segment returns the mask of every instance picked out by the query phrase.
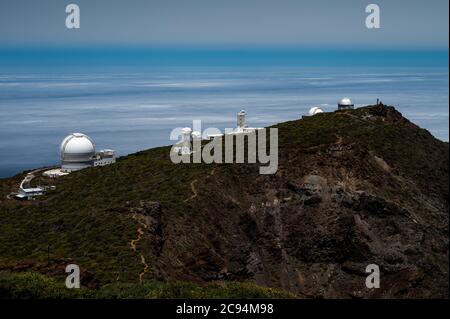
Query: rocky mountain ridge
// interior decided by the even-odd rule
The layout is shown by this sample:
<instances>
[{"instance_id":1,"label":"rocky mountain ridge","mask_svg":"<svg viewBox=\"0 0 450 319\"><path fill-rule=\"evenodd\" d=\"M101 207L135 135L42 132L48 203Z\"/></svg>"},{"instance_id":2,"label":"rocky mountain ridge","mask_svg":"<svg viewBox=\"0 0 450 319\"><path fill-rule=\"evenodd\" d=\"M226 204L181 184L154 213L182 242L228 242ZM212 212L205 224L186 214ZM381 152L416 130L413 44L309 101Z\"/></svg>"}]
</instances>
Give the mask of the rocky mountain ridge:
<instances>
[{"instance_id":1,"label":"rocky mountain ridge","mask_svg":"<svg viewBox=\"0 0 450 319\"><path fill-rule=\"evenodd\" d=\"M72 260L89 273L90 281L85 283L93 288L115 282L142 282L147 280L192 282L196 283L238 281L252 282L262 286L282 289L302 298L417 298L448 297L448 144L438 140L406 119L392 106L375 105L357 109L319 114L299 120L277 124L279 135L279 168L275 175L260 175L255 164L174 164L169 161L168 146L141 152L122 158L110 167L87 169L56 180L56 190L31 203L19 203L3 199L21 177L1 181L0 269L10 271L25 261L31 270L46 261L48 242L52 260ZM365 287L366 267L370 264L379 265L381 272L381 288L369 289Z\"/></svg>"}]
</instances>

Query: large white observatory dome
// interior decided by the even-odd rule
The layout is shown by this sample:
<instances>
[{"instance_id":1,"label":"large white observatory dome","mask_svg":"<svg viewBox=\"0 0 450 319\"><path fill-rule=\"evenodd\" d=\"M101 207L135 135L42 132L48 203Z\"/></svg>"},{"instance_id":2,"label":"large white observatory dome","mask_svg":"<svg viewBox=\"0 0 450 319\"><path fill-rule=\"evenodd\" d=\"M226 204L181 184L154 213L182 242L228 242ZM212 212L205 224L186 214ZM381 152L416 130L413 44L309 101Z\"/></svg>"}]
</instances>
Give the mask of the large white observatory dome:
<instances>
[{"instance_id":1,"label":"large white observatory dome","mask_svg":"<svg viewBox=\"0 0 450 319\"><path fill-rule=\"evenodd\" d=\"M61 167L62 171L70 171L77 170L88 167L92 166L95 154L95 146L91 139L87 135L80 133L72 133L63 140L60 147Z\"/></svg>"},{"instance_id":2,"label":"large white observatory dome","mask_svg":"<svg viewBox=\"0 0 450 319\"><path fill-rule=\"evenodd\" d=\"M354 107L354 105L350 98L345 97L341 99L338 104L338 109L353 109Z\"/></svg>"},{"instance_id":3,"label":"large white observatory dome","mask_svg":"<svg viewBox=\"0 0 450 319\"><path fill-rule=\"evenodd\" d=\"M323 110L319 107L313 107L309 110L308 114L311 116L312 116L319 113L323 113Z\"/></svg>"}]
</instances>

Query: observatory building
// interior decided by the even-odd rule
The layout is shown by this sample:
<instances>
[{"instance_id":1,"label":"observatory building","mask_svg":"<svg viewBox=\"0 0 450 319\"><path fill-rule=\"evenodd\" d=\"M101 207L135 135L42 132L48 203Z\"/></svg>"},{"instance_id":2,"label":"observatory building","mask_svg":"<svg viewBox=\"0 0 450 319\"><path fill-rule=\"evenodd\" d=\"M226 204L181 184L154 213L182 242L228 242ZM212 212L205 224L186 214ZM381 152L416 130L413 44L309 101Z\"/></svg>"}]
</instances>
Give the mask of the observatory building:
<instances>
[{"instance_id":1,"label":"observatory building","mask_svg":"<svg viewBox=\"0 0 450 319\"><path fill-rule=\"evenodd\" d=\"M186 127L182 129L182 133L183 137L182 146L180 151L182 155L187 155L191 154L191 142L192 138L191 133L192 135L192 129L188 127Z\"/></svg>"},{"instance_id":2,"label":"observatory building","mask_svg":"<svg viewBox=\"0 0 450 319\"><path fill-rule=\"evenodd\" d=\"M338 110L353 109L354 109L354 105L352 101L349 98L345 97L338 102Z\"/></svg>"},{"instance_id":3,"label":"observatory building","mask_svg":"<svg viewBox=\"0 0 450 319\"><path fill-rule=\"evenodd\" d=\"M302 115L302 119L305 118L313 116L320 113L324 113L324 112L321 107L317 106L315 107L313 107L309 109L308 114Z\"/></svg>"},{"instance_id":4,"label":"observatory building","mask_svg":"<svg viewBox=\"0 0 450 319\"><path fill-rule=\"evenodd\" d=\"M99 166L103 166L115 163L115 151L110 149L106 149L96 152L95 145L89 136L82 133L72 133L62 140L60 147L60 153L61 167L59 168L49 170L44 172L42 175L53 178L65 175L71 172L80 170L85 168Z\"/></svg>"},{"instance_id":5,"label":"observatory building","mask_svg":"<svg viewBox=\"0 0 450 319\"><path fill-rule=\"evenodd\" d=\"M244 132L245 127L246 129L245 119L247 112L246 114L245 110L241 110L241 111L237 113L237 127L235 130L236 133L240 133Z\"/></svg>"},{"instance_id":6,"label":"observatory building","mask_svg":"<svg viewBox=\"0 0 450 319\"><path fill-rule=\"evenodd\" d=\"M74 171L93 166L94 164L95 150L95 146L91 139L87 135L80 133L73 133L66 137L62 142L60 148L61 170L64 172L69 172Z\"/></svg>"},{"instance_id":7,"label":"observatory building","mask_svg":"<svg viewBox=\"0 0 450 319\"><path fill-rule=\"evenodd\" d=\"M100 151L96 153L94 160L94 166L103 166L115 163L115 151L111 149L103 149L105 150L100 150Z\"/></svg>"},{"instance_id":8,"label":"observatory building","mask_svg":"<svg viewBox=\"0 0 450 319\"><path fill-rule=\"evenodd\" d=\"M308 115L311 116L315 115L319 113L323 113L323 110L319 107L313 107L309 110Z\"/></svg>"},{"instance_id":9,"label":"observatory building","mask_svg":"<svg viewBox=\"0 0 450 319\"><path fill-rule=\"evenodd\" d=\"M245 110L241 110L241 111L237 113L237 126L234 130L232 134L247 133L252 133L258 130L262 129L263 128L252 127L248 127L246 124L246 116L247 114Z\"/></svg>"},{"instance_id":10,"label":"observatory building","mask_svg":"<svg viewBox=\"0 0 450 319\"><path fill-rule=\"evenodd\" d=\"M63 140L60 147L61 171L66 173L83 169L84 168L96 166L103 166L115 163L115 151L110 149L101 150L96 152L94 143L88 136L82 133L72 133Z\"/></svg>"},{"instance_id":11,"label":"observatory building","mask_svg":"<svg viewBox=\"0 0 450 319\"><path fill-rule=\"evenodd\" d=\"M193 153L191 149L191 142L195 140L197 141L201 141L202 139L201 133L197 131L192 131L191 127L186 127L181 129L181 132L182 140L176 144L175 145L177 146L174 146L173 151L178 152L178 154L185 155L189 155Z\"/></svg>"},{"instance_id":12,"label":"observatory building","mask_svg":"<svg viewBox=\"0 0 450 319\"><path fill-rule=\"evenodd\" d=\"M233 135L238 134L247 134L254 133L255 131L263 129L264 128L254 127L248 127L246 123L246 116L247 114L245 110L241 110L241 111L237 113L237 127L232 130L234 131L225 134L231 134ZM221 137L225 135L223 134L209 134L207 139L213 139L217 137Z\"/></svg>"}]
</instances>

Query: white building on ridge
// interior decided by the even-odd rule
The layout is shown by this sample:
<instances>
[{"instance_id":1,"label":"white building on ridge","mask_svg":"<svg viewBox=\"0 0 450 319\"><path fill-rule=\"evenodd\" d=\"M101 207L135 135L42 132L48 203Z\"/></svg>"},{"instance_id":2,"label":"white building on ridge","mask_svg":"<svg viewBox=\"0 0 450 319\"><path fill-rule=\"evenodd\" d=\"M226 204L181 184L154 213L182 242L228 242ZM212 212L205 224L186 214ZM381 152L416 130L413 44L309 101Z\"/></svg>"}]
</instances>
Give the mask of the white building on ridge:
<instances>
[{"instance_id":1,"label":"white building on ridge","mask_svg":"<svg viewBox=\"0 0 450 319\"><path fill-rule=\"evenodd\" d=\"M40 196L44 194L44 192L43 188L39 187L31 188L21 188L23 187L19 188L19 193L16 195L14 196L18 199L21 199L30 200L37 196Z\"/></svg>"},{"instance_id":2,"label":"white building on ridge","mask_svg":"<svg viewBox=\"0 0 450 319\"><path fill-rule=\"evenodd\" d=\"M262 129L263 128L252 127L248 127L246 124L246 116L247 114L245 110L241 110L238 114L237 112L237 126L233 132L230 134L248 133L252 133L258 130Z\"/></svg>"},{"instance_id":3,"label":"white building on ridge","mask_svg":"<svg viewBox=\"0 0 450 319\"><path fill-rule=\"evenodd\" d=\"M87 135L80 133L74 133L67 136L61 143L60 148L61 169L63 172L67 172L76 171L85 168L94 166L94 159L96 155L94 142Z\"/></svg>"},{"instance_id":4,"label":"white building on ridge","mask_svg":"<svg viewBox=\"0 0 450 319\"><path fill-rule=\"evenodd\" d=\"M315 115L319 113L323 113L323 110L319 107L313 107L309 110L308 115L311 116Z\"/></svg>"},{"instance_id":5,"label":"white building on ridge","mask_svg":"<svg viewBox=\"0 0 450 319\"><path fill-rule=\"evenodd\" d=\"M181 154L186 155L192 154L191 153L191 142L192 138L191 133L192 135L192 129L188 127L186 127L182 129L182 137L183 135L182 145L180 150Z\"/></svg>"},{"instance_id":6,"label":"white building on ridge","mask_svg":"<svg viewBox=\"0 0 450 319\"><path fill-rule=\"evenodd\" d=\"M61 167L43 172L43 176L54 178L68 174L68 173L90 167L103 166L115 163L116 160L115 155L115 151L111 149L106 149L96 152L95 145L89 136L82 133L72 133L62 140L60 147L60 153Z\"/></svg>"},{"instance_id":7,"label":"white building on ridge","mask_svg":"<svg viewBox=\"0 0 450 319\"><path fill-rule=\"evenodd\" d=\"M109 165L115 163L115 151L110 149L103 149L105 150L100 150L100 151L96 153L94 160L94 166L104 166Z\"/></svg>"},{"instance_id":8,"label":"white building on ridge","mask_svg":"<svg viewBox=\"0 0 450 319\"><path fill-rule=\"evenodd\" d=\"M338 110L353 109L354 109L354 105L352 101L349 98L345 97L338 102Z\"/></svg>"},{"instance_id":9,"label":"white building on ridge","mask_svg":"<svg viewBox=\"0 0 450 319\"><path fill-rule=\"evenodd\" d=\"M264 128L252 127L248 127L246 124L246 116L247 114L245 110L241 110L241 111L237 113L237 127L231 132L226 134L248 134ZM221 133L219 134L210 134L208 135L208 139L213 139L219 137L223 137L225 134Z\"/></svg>"}]
</instances>

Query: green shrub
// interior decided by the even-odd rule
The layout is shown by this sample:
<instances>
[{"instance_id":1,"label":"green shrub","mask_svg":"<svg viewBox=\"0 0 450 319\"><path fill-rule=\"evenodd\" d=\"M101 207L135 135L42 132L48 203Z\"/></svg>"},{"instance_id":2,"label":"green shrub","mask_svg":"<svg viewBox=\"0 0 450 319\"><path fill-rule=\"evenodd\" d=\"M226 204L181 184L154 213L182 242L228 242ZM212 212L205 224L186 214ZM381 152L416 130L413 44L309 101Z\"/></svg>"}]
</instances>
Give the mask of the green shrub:
<instances>
[{"instance_id":1,"label":"green shrub","mask_svg":"<svg viewBox=\"0 0 450 319\"><path fill-rule=\"evenodd\" d=\"M66 288L64 283L35 272L26 272L22 273L0 273L0 299L56 299L79 298L90 298L90 293L86 288L76 289L70 289Z\"/></svg>"},{"instance_id":2,"label":"green shrub","mask_svg":"<svg viewBox=\"0 0 450 319\"><path fill-rule=\"evenodd\" d=\"M196 299L223 299L234 298L241 299L264 298L296 298L293 294L278 289L262 287L252 283L226 282L216 282L203 285L183 282L169 282L150 292L147 296L148 298L167 299L179 298Z\"/></svg>"},{"instance_id":3,"label":"green shrub","mask_svg":"<svg viewBox=\"0 0 450 319\"><path fill-rule=\"evenodd\" d=\"M215 282L204 284L200 284L184 282L170 282L148 281L143 284L133 283L116 283L106 285L96 290L83 287L79 289L70 289L66 288L63 280L57 280L35 272L26 272L22 273L0 273L0 299L108 299L172 299L181 298L194 299L218 298L222 299L231 298L296 298L293 294L276 289L264 287L251 283L227 282Z\"/></svg>"}]
</instances>

